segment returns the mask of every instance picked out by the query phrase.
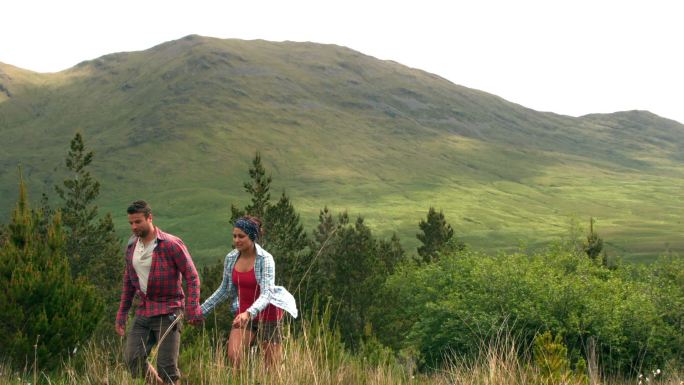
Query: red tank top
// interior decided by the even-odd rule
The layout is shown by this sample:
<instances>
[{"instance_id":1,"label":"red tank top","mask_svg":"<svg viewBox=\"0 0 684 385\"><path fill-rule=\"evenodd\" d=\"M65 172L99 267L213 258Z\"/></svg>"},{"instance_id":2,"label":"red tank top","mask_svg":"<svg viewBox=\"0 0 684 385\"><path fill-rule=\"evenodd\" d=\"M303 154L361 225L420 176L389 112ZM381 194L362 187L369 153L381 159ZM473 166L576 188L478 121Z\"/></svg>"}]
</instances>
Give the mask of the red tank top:
<instances>
[{"instance_id":1,"label":"red tank top","mask_svg":"<svg viewBox=\"0 0 684 385\"><path fill-rule=\"evenodd\" d=\"M239 307L238 314L244 312L253 304L260 294L260 288L257 282L254 270L254 268L247 272L240 272L235 269L233 270L232 277L233 283L237 286L238 290ZM256 320L276 321L281 319L283 314L282 309L278 308L271 304L269 304L257 315Z\"/></svg>"}]
</instances>

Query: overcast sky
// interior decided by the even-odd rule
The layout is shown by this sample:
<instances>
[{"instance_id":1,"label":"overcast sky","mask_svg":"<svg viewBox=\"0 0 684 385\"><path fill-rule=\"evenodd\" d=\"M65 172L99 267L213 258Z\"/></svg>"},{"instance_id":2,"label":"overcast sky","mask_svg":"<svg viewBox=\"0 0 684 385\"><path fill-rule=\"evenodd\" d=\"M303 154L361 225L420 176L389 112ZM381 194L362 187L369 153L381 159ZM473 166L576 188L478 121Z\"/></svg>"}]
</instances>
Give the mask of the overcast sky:
<instances>
[{"instance_id":1,"label":"overcast sky","mask_svg":"<svg viewBox=\"0 0 684 385\"><path fill-rule=\"evenodd\" d=\"M646 110L684 123L684 1L521 0L423 1L332 1L184 0L55 1L5 0L0 5L0 61L39 72L57 72L80 62L114 52L141 50L191 34L225 38L307 41L343 45L381 59L388 59L437 74L455 83L489 92L530 108L575 116L635 109Z\"/></svg>"}]
</instances>

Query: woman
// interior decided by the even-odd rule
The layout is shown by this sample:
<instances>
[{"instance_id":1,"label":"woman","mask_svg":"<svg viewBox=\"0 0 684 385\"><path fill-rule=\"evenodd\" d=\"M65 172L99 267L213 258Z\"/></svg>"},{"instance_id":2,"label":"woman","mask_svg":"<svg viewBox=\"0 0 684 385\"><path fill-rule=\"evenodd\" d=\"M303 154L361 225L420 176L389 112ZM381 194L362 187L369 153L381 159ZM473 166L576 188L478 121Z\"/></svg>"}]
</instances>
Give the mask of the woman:
<instances>
[{"instance_id":1,"label":"woman","mask_svg":"<svg viewBox=\"0 0 684 385\"><path fill-rule=\"evenodd\" d=\"M296 318L297 311L293 296L283 288L275 286L275 266L273 257L255 242L261 238L261 222L257 217L245 216L235 222L232 233L234 248L225 258L222 284L201 306L203 318L212 311L214 307L231 297L232 301L231 310L234 316L228 342L227 354L234 368L240 365L242 355L255 339L260 340L264 353L267 366L272 366L280 361L282 336L282 310L286 310Z\"/></svg>"}]
</instances>

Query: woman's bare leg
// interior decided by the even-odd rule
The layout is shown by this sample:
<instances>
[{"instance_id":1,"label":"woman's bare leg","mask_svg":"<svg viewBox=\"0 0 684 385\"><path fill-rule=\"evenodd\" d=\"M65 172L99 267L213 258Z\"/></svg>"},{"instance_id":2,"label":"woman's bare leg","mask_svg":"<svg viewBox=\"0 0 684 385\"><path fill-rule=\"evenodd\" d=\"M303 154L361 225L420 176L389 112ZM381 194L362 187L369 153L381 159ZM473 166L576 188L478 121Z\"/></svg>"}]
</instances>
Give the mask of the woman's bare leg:
<instances>
[{"instance_id":1,"label":"woman's bare leg","mask_svg":"<svg viewBox=\"0 0 684 385\"><path fill-rule=\"evenodd\" d=\"M229 337L227 351L228 359L234 369L237 369L240 365L244 353L249 347L253 338L254 338L252 331L247 328L232 328Z\"/></svg>"},{"instance_id":2,"label":"woman's bare leg","mask_svg":"<svg viewBox=\"0 0 684 385\"><path fill-rule=\"evenodd\" d=\"M265 360L266 367L270 369L277 367L280 363L282 359L282 348L280 343L262 342L262 348L264 352Z\"/></svg>"}]
</instances>

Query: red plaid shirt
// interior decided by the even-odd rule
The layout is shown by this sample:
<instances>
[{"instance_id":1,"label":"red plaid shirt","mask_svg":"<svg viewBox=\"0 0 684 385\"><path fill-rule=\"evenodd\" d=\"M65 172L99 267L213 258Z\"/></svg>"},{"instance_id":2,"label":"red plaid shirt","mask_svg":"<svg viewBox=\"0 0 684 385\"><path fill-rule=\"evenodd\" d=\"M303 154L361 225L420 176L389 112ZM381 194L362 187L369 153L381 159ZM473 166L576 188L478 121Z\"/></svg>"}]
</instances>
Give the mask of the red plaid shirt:
<instances>
[{"instance_id":1,"label":"red plaid shirt","mask_svg":"<svg viewBox=\"0 0 684 385\"><path fill-rule=\"evenodd\" d=\"M183 309L185 296L182 287L181 274L186 281L189 294L187 301L186 317L188 320L201 319L201 311L199 306L200 292L200 284L199 277L191 257L182 240L155 227L157 244L153 251L152 260L147 286L147 295L140 290L139 279L133 266L132 260L137 238L133 238L128 244L126 254L126 264L123 281L123 287L120 304L116 319L117 324L124 325L135 293L142 301L137 308L136 314L147 317L170 313L177 309Z\"/></svg>"}]
</instances>

